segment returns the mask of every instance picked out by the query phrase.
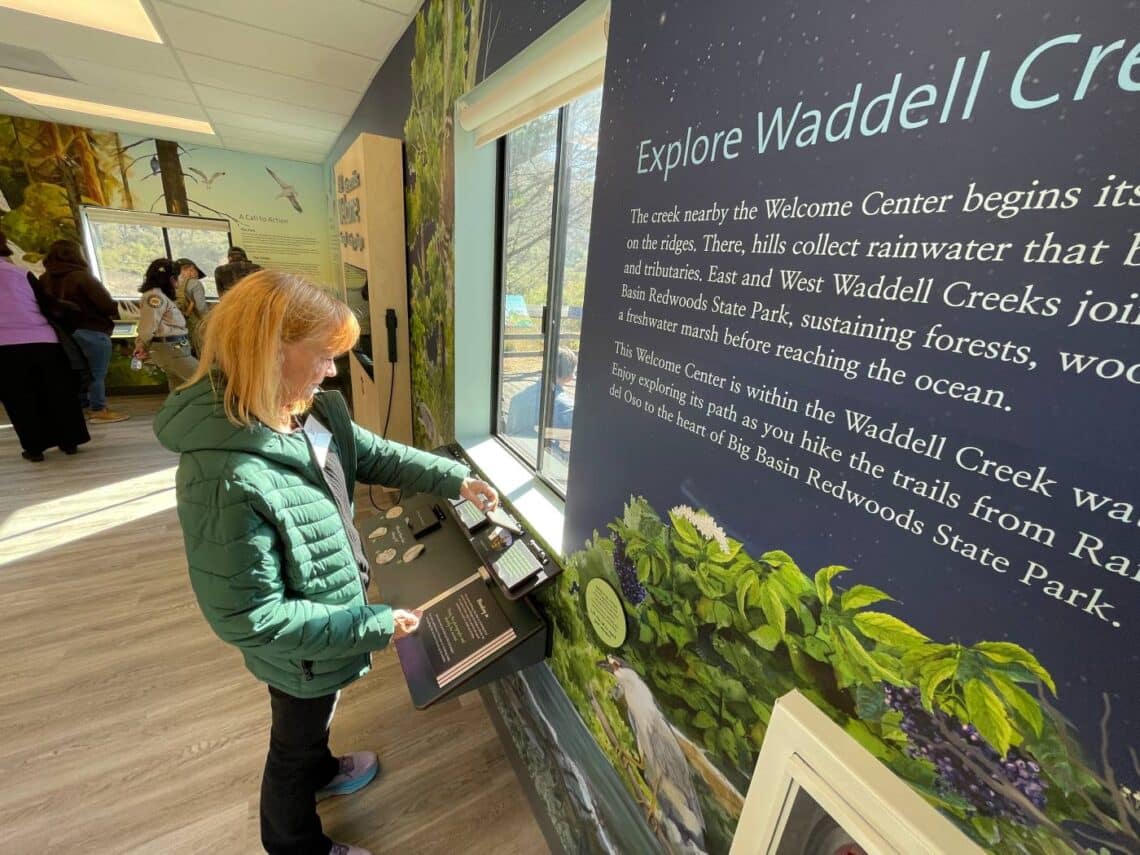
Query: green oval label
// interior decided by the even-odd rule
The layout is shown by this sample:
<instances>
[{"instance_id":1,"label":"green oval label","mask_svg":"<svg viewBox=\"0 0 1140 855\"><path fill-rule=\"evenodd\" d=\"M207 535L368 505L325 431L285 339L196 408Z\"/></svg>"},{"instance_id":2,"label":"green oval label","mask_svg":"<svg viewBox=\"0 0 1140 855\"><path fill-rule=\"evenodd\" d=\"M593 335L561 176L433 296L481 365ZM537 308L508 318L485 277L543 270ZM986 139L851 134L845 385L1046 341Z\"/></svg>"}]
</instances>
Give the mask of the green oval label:
<instances>
[{"instance_id":1,"label":"green oval label","mask_svg":"<svg viewBox=\"0 0 1140 855\"><path fill-rule=\"evenodd\" d=\"M612 648L619 648L627 638L627 627L626 616L620 598L613 586L604 579L594 578L587 583L585 591L585 601L587 616L596 634L603 643Z\"/></svg>"}]
</instances>

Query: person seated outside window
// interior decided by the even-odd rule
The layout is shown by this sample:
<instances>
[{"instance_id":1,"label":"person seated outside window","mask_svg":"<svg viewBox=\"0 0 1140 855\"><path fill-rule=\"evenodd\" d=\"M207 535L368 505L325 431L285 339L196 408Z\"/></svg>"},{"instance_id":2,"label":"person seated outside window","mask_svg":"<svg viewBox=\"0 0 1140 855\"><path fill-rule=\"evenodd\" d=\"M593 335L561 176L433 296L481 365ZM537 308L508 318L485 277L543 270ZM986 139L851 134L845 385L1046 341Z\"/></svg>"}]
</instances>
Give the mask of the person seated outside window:
<instances>
[{"instance_id":1,"label":"person seated outside window","mask_svg":"<svg viewBox=\"0 0 1140 855\"><path fill-rule=\"evenodd\" d=\"M574 397L567 387L575 379L578 360L574 352L566 348L559 348L556 360L556 378L552 393L550 412L550 428L566 431L572 427L574 404ZM539 434L539 407L543 381L539 380L521 390L511 399L506 421L506 434L514 438L537 438ZM546 447L563 461L568 457L568 440L549 440Z\"/></svg>"}]
</instances>

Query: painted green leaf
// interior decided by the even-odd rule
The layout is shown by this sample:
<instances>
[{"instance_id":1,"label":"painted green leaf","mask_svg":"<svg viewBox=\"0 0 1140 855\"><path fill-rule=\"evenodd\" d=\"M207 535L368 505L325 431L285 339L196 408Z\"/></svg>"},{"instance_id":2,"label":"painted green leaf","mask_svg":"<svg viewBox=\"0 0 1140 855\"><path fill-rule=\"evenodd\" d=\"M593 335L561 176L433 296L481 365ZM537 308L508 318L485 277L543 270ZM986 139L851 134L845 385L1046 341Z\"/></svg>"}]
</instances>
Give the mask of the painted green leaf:
<instances>
[{"instance_id":1,"label":"painted green leaf","mask_svg":"<svg viewBox=\"0 0 1140 855\"><path fill-rule=\"evenodd\" d=\"M816 592L819 599L825 606L829 605L833 596L831 584L832 579L840 573L847 572L850 568L834 565L820 569L815 575L814 580Z\"/></svg>"},{"instance_id":2,"label":"painted green leaf","mask_svg":"<svg viewBox=\"0 0 1140 855\"><path fill-rule=\"evenodd\" d=\"M797 598L811 592L813 587L811 581L807 578L793 561L789 559L785 562L780 563L772 575L779 579L788 592ZM766 553L766 557L772 555L773 553ZM774 553L781 556L785 553Z\"/></svg>"},{"instance_id":3,"label":"painted green leaf","mask_svg":"<svg viewBox=\"0 0 1140 855\"><path fill-rule=\"evenodd\" d=\"M685 647L695 641L696 637L695 633L690 629L668 621L662 621L661 626L661 632L679 648Z\"/></svg>"},{"instance_id":4,"label":"painted green leaf","mask_svg":"<svg viewBox=\"0 0 1140 855\"><path fill-rule=\"evenodd\" d=\"M711 623L715 621L714 610L715 601L705 596L701 596L696 605L696 612L699 619L704 623Z\"/></svg>"},{"instance_id":5,"label":"painted green leaf","mask_svg":"<svg viewBox=\"0 0 1140 855\"><path fill-rule=\"evenodd\" d=\"M927 660L952 656L960 649L958 645L937 644L932 642L907 649L902 656L903 663L910 667L921 667Z\"/></svg>"},{"instance_id":6,"label":"painted green leaf","mask_svg":"<svg viewBox=\"0 0 1140 855\"><path fill-rule=\"evenodd\" d=\"M980 642L971 648L977 651L996 662L1005 663L1010 662L1020 664L1040 679L1056 695L1055 684L1051 676L1031 653L1019 645L1009 642Z\"/></svg>"},{"instance_id":7,"label":"painted green leaf","mask_svg":"<svg viewBox=\"0 0 1140 855\"><path fill-rule=\"evenodd\" d=\"M681 539L691 545L700 545L703 547L704 539L690 522L686 518L670 512L669 516L672 523L675 534ZM678 537L674 537L675 544Z\"/></svg>"},{"instance_id":8,"label":"painted green leaf","mask_svg":"<svg viewBox=\"0 0 1140 855\"><path fill-rule=\"evenodd\" d=\"M724 581L708 571L707 565L702 565L694 571L693 580L701 593L713 600L719 600L729 591L729 587Z\"/></svg>"},{"instance_id":9,"label":"painted green leaf","mask_svg":"<svg viewBox=\"0 0 1140 855\"><path fill-rule=\"evenodd\" d=\"M760 556L760 561L768 565L774 572L784 568L789 568L801 575L799 568L789 554L782 550L771 550L764 553Z\"/></svg>"},{"instance_id":10,"label":"painted green leaf","mask_svg":"<svg viewBox=\"0 0 1140 855\"><path fill-rule=\"evenodd\" d=\"M755 573L744 573L738 580L736 588L736 598L738 610L742 617L747 618L747 608L749 604L750 595L759 596L759 580ZM758 602L753 604L758 606Z\"/></svg>"},{"instance_id":11,"label":"painted green leaf","mask_svg":"<svg viewBox=\"0 0 1140 855\"><path fill-rule=\"evenodd\" d=\"M692 721L694 726L702 730L717 726L718 722L708 713L704 711L700 711L695 714Z\"/></svg>"},{"instance_id":12,"label":"painted green leaf","mask_svg":"<svg viewBox=\"0 0 1140 855\"><path fill-rule=\"evenodd\" d=\"M706 550L706 558L719 564L731 564L741 550L742 544L738 541L727 539L728 550L724 551L720 548L720 544L715 541L710 541Z\"/></svg>"},{"instance_id":13,"label":"painted green leaf","mask_svg":"<svg viewBox=\"0 0 1140 855\"><path fill-rule=\"evenodd\" d=\"M851 659L874 677L894 683L898 683L898 677L885 669L869 654L854 635L846 627L840 626L839 632L844 648Z\"/></svg>"},{"instance_id":14,"label":"painted green leaf","mask_svg":"<svg viewBox=\"0 0 1140 855\"><path fill-rule=\"evenodd\" d=\"M920 670L919 685L922 705L928 711L932 710L933 697L940 685L953 677L957 669L957 661L953 659L938 659L925 662Z\"/></svg>"},{"instance_id":15,"label":"painted green leaf","mask_svg":"<svg viewBox=\"0 0 1140 855\"><path fill-rule=\"evenodd\" d=\"M864 612L854 616L854 623L864 635L884 645L905 649L930 640L925 635L894 616L879 612Z\"/></svg>"},{"instance_id":16,"label":"painted green leaf","mask_svg":"<svg viewBox=\"0 0 1140 855\"><path fill-rule=\"evenodd\" d=\"M781 639L779 632L773 627L769 625L765 625L748 633L748 637L766 651L772 651L777 647Z\"/></svg>"},{"instance_id":17,"label":"painted green leaf","mask_svg":"<svg viewBox=\"0 0 1140 855\"><path fill-rule=\"evenodd\" d=\"M774 627L782 638L786 632L786 618L785 607L779 596L769 582L765 582L760 588L760 604L768 624Z\"/></svg>"},{"instance_id":18,"label":"painted green leaf","mask_svg":"<svg viewBox=\"0 0 1140 855\"><path fill-rule=\"evenodd\" d=\"M683 556L691 560L697 560L703 556L703 550L698 546L678 537L674 537L673 544L677 551Z\"/></svg>"},{"instance_id":19,"label":"painted green leaf","mask_svg":"<svg viewBox=\"0 0 1140 855\"><path fill-rule=\"evenodd\" d=\"M817 627L816 620L807 605L802 601L798 601L795 607L795 611L800 620L802 627L802 633L806 636L813 634Z\"/></svg>"},{"instance_id":20,"label":"painted green leaf","mask_svg":"<svg viewBox=\"0 0 1140 855\"><path fill-rule=\"evenodd\" d=\"M718 628L726 628L733 626L733 612L729 604L722 601L717 601L714 605L714 620Z\"/></svg>"},{"instance_id":21,"label":"painted green leaf","mask_svg":"<svg viewBox=\"0 0 1140 855\"><path fill-rule=\"evenodd\" d=\"M639 580L643 582L648 581L656 581L650 577L651 569L651 562L649 556L642 554L636 561L636 572Z\"/></svg>"},{"instance_id":22,"label":"painted green leaf","mask_svg":"<svg viewBox=\"0 0 1140 855\"><path fill-rule=\"evenodd\" d=\"M989 674L988 678L998 691L1009 707L1016 711L1019 716L1029 724L1035 735L1040 736L1042 732L1044 721L1044 715L1036 699L1012 682L997 674Z\"/></svg>"},{"instance_id":23,"label":"painted green leaf","mask_svg":"<svg viewBox=\"0 0 1140 855\"><path fill-rule=\"evenodd\" d=\"M1003 757L1008 753L1011 740L1011 727L1000 699L989 686L978 679L967 681L964 690L967 714L970 722L984 739Z\"/></svg>"},{"instance_id":24,"label":"painted green leaf","mask_svg":"<svg viewBox=\"0 0 1140 855\"><path fill-rule=\"evenodd\" d=\"M894 600L889 595L877 588L867 585L859 584L854 586L843 594L841 598L841 611L852 611L883 600Z\"/></svg>"},{"instance_id":25,"label":"painted green leaf","mask_svg":"<svg viewBox=\"0 0 1140 855\"><path fill-rule=\"evenodd\" d=\"M856 706L856 713L861 720L868 721L878 721L888 710L884 697L882 692L876 688L861 686L855 692Z\"/></svg>"},{"instance_id":26,"label":"painted green leaf","mask_svg":"<svg viewBox=\"0 0 1140 855\"><path fill-rule=\"evenodd\" d=\"M815 635L804 637L802 643L803 649L813 658L820 662L824 662L831 651L830 645L826 641Z\"/></svg>"}]
</instances>

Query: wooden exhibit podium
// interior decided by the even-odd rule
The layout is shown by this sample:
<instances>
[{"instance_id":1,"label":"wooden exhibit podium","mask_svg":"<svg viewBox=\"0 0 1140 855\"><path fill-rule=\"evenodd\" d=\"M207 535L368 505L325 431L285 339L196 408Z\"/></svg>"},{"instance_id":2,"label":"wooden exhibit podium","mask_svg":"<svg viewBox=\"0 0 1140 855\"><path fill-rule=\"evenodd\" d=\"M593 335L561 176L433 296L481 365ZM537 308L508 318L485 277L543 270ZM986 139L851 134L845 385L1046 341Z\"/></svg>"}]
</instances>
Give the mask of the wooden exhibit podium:
<instances>
[{"instance_id":1,"label":"wooden exhibit podium","mask_svg":"<svg viewBox=\"0 0 1140 855\"><path fill-rule=\"evenodd\" d=\"M369 560L376 599L393 607L411 610L445 598L449 592L470 593L469 601L486 615L490 609L500 621L495 631L502 640L497 644L483 646L488 652L472 658L464 665L461 653L454 657L456 675L445 679L438 661L434 663L426 614L417 633L394 642L414 706L420 709L486 685L503 676L544 660L550 639L547 623L527 596L511 600L490 577L478 573L485 563L463 528L447 510L448 500L420 494L405 498L392 514L381 513L356 524ZM417 516L431 519L432 511L442 512L437 524L417 537L410 524ZM462 603L456 613L443 616L443 622L462 620Z\"/></svg>"},{"instance_id":2,"label":"wooden exhibit podium","mask_svg":"<svg viewBox=\"0 0 1140 855\"><path fill-rule=\"evenodd\" d=\"M402 140L361 133L336 164L334 177L340 250L346 299L361 321L362 337L358 352L350 357L351 386L355 421L367 429L408 445L412 440L411 383L407 286ZM394 337L396 363L389 362L389 336ZM384 431L390 391L392 401L390 418ZM393 319L395 323L394 334L390 332Z\"/></svg>"}]
</instances>

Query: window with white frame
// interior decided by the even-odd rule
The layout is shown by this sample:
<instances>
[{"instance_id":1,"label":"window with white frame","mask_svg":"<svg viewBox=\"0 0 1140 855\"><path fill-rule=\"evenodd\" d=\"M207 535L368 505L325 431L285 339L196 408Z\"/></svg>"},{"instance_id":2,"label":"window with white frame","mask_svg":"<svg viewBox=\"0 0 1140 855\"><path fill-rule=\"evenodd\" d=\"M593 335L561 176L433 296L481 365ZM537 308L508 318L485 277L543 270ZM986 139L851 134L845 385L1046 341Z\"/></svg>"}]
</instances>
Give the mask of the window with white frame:
<instances>
[{"instance_id":1,"label":"window with white frame","mask_svg":"<svg viewBox=\"0 0 1140 855\"><path fill-rule=\"evenodd\" d=\"M231 244L229 220L158 214L85 206L81 212L88 255L96 274L116 299L137 300L139 286L150 263L157 258L189 258L206 274L202 280L208 298L218 297L212 273L216 267L224 263Z\"/></svg>"},{"instance_id":2,"label":"window with white frame","mask_svg":"<svg viewBox=\"0 0 1140 855\"><path fill-rule=\"evenodd\" d=\"M518 127L505 136L501 190L502 245L500 253L498 293L496 409L495 424L498 437L558 492L564 495L572 435L576 379L601 103L600 88Z\"/></svg>"}]
</instances>

